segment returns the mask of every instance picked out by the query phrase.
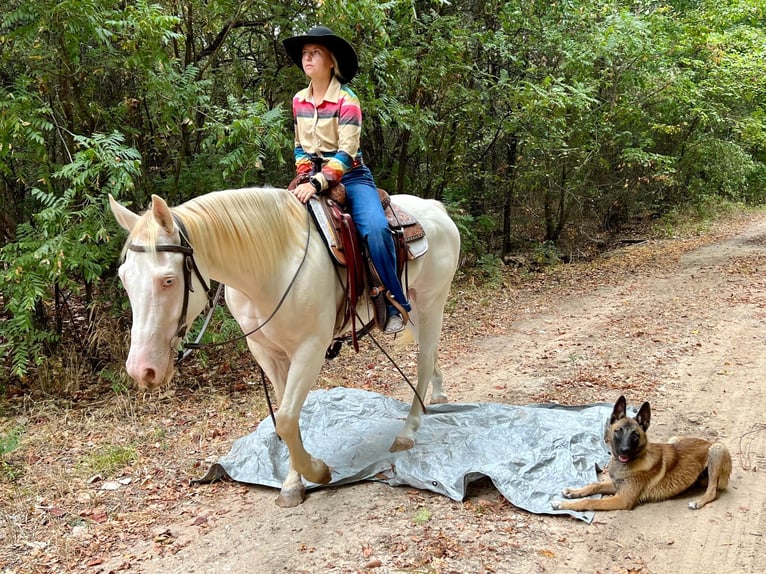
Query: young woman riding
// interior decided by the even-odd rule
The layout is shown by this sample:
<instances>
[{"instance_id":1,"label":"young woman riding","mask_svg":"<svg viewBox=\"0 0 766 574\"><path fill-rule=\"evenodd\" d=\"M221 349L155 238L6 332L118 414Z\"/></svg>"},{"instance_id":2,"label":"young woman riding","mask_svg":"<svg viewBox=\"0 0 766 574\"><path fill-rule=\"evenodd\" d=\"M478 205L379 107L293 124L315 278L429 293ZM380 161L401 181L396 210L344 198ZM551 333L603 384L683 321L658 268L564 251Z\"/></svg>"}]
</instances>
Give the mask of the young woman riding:
<instances>
[{"instance_id":1,"label":"young woman riding","mask_svg":"<svg viewBox=\"0 0 766 574\"><path fill-rule=\"evenodd\" d=\"M371 172L364 163L360 143L362 115L359 99L346 85L357 74L358 60L353 47L327 27L315 26L305 35L288 38L282 42L292 61L303 70L310 80L308 87L298 92L292 100L295 134L295 163L298 176L310 176L309 180L298 185L292 192L304 204L315 194L323 192L340 182L346 187L347 208L368 250L374 265L384 285L403 309L409 312L410 306L397 275L396 252L393 237L383 210ZM388 315L384 329L387 334L399 333L404 327L401 311L388 302Z\"/></svg>"}]
</instances>

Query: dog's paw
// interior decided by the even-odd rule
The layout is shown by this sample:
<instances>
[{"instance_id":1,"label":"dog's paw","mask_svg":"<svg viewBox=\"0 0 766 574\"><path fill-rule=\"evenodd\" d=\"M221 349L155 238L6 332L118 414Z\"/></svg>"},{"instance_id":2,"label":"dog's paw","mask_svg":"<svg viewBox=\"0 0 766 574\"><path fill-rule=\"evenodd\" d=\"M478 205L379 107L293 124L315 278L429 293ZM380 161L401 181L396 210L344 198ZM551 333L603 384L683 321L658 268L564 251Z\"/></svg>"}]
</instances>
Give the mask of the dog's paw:
<instances>
[{"instance_id":1,"label":"dog's paw","mask_svg":"<svg viewBox=\"0 0 766 574\"><path fill-rule=\"evenodd\" d=\"M553 500L555 501L551 501L551 507L556 510L560 510L563 501Z\"/></svg>"},{"instance_id":2,"label":"dog's paw","mask_svg":"<svg viewBox=\"0 0 766 574\"><path fill-rule=\"evenodd\" d=\"M564 497L569 499L574 498L576 497L574 493L574 490L570 488L564 488L561 493Z\"/></svg>"},{"instance_id":3,"label":"dog's paw","mask_svg":"<svg viewBox=\"0 0 766 574\"><path fill-rule=\"evenodd\" d=\"M699 501L692 501L688 503L688 508L692 510L697 510L703 507L704 505L705 504L700 504Z\"/></svg>"}]
</instances>

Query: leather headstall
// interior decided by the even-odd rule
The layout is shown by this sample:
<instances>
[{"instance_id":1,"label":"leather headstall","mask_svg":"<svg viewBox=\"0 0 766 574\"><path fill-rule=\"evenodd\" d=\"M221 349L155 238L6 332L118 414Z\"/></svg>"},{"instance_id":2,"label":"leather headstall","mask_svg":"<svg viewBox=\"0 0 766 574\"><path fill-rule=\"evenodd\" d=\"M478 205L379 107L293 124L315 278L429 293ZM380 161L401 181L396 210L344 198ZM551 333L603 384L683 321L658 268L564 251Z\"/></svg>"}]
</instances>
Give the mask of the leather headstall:
<instances>
[{"instance_id":1,"label":"leather headstall","mask_svg":"<svg viewBox=\"0 0 766 574\"><path fill-rule=\"evenodd\" d=\"M177 327L176 338L183 339L186 334L187 328L186 316L188 309L189 293L194 292L191 274L194 272L208 296L210 301L209 288L198 267L194 258L194 254L193 249L188 241L185 226L174 214L173 218L175 223L179 229L180 245L170 244L162 244L155 246L154 251L163 252L180 253L184 255L183 269L184 291L182 308ZM135 252L146 252L151 250L142 245L129 244L128 249Z\"/></svg>"}]
</instances>

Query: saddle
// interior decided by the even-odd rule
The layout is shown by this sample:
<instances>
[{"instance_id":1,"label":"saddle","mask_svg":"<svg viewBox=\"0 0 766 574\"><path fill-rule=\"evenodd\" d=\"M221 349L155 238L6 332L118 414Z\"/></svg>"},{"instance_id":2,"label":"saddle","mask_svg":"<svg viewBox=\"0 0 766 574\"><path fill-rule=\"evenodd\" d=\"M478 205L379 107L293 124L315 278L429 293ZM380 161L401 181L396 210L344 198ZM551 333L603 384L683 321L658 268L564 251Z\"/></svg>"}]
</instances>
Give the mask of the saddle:
<instances>
[{"instance_id":1,"label":"saddle","mask_svg":"<svg viewBox=\"0 0 766 574\"><path fill-rule=\"evenodd\" d=\"M385 324L387 295L378 273L365 250L350 214L345 209L345 186L336 183L326 194L312 196L308 203L309 210L324 242L337 267L346 267L347 280L345 285L346 303L342 312L339 328L351 321L351 339L354 349L358 352L358 337L368 333L374 322L380 329ZM384 190L378 189L380 200L394 238L397 260L397 274L401 279L406 263L425 254L428 249L427 237L421 224L412 214L391 202L389 194ZM366 289L370 295L375 313L375 320L356 331L356 308L359 297ZM337 356L344 339L336 339L326 355L328 359ZM301 178L295 178L287 189L293 189L301 182ZM402 285L407 291L406 278Z\"/></svg>"}]
</instances>

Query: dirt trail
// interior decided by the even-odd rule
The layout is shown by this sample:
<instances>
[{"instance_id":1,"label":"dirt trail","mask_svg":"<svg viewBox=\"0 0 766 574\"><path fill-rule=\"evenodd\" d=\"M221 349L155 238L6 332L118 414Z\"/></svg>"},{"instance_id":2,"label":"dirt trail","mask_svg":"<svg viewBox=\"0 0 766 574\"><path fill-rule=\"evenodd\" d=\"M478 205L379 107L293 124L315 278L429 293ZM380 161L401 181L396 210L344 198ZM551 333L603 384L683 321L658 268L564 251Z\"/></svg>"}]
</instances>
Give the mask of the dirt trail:
<instances>
[{"instance_id":1,"label":"dirt trail","mask_svg":"<svg viewBox=\"0 0 766 574\"><path fill-rule=\"evenodd\" d=\"M592 525L559 516L535 516L511 507L487 482L477 483L463 504L430 493L372 483L313 491L304 505L288 510L275 507L275 490L230 484L207 510L206 531L176 517L167 517L175 542L171 551L158 551L157 545L129 549L114 562L130 561L130 572L194 573L363 572L480 573L582 572L587 573L676 573L680 572L751 573L766 571L766 387L762 381L766 368L766 304L763 271L766 267L766 218L760 217L734 236L689 252L671 263L618 278L606 278L601 287L565 286L541 305L519 308L506 335L476 339L471 348L443 366L449 395L453 402L486 401L523 404L549 398L568 403L612 401L623 392L631 405L649 399L653 412L650 438L661 442L673 435L688 434L725 441L733 454L734 468L730 488L718 501L698 511L687 510L688 497L639 507L635 510L598 514ZM630 257L633 249L652 249L651 244L622 251L619 257Z\"/></svg>"}]
</instances>

